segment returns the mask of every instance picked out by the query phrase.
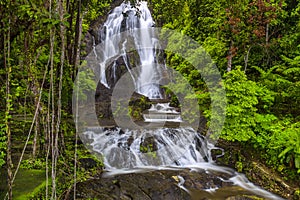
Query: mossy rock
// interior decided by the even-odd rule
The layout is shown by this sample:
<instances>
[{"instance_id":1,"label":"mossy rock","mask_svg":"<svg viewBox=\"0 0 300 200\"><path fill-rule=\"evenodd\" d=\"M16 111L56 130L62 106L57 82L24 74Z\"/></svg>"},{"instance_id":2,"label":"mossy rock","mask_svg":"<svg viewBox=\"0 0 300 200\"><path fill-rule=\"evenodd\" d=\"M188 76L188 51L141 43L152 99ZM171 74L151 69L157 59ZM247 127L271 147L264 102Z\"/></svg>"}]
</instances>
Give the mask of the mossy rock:
<instances>
[{"instance_id":1,"label":"mossy rock","mask_svg":"<svg viewBox=\"0 0 300 200\"><path fill-rule=\"evenodd\" d=\"M133 93L133 94L130 100L128 106L129 104L129 114L134 121L142 121L143 119L143 111L150 109L151 105L151 102L149 98L143 95L137 93Z\"/></svg>"}]
</instances>

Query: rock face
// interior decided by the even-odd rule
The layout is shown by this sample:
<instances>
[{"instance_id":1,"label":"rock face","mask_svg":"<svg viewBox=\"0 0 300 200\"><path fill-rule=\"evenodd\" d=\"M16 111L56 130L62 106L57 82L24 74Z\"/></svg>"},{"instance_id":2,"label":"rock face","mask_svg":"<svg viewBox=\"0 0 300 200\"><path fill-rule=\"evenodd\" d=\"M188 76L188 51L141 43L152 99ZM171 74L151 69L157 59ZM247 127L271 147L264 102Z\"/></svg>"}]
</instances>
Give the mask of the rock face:
<instances>
[{"instance_id":1,"label":"rock face","mask_svg":"<svg viewBox=\"0 0 300 200\"><path fill-rule=\"evenodd\" d=\"M96 99L96 114L98 118L99 125L103 127L117 126L116 122L115 122L111 107L111 102L112 90L107 88L101 84L99 82L97 89L95 97ZM124 113L126 111L122 110L119 110L115 115L121 114L130 115L133 119L134 121L138 121L142 120L142 112L147 109L151 108L151 103L149 99L149 98L135 92L134 92L129 100L123 99L125 100L120 99L121 104L120 109L125 109L125 107L128 108L128 112Z\"/></svg>"},{"instance_id":2,"label":"rock face","mask_svg":"<svg viewBox=\"0 0 300 200\"><path fill-rule=\"evenodd\" d=\"M135 173L119 175L105 178L100 177L78 183L76 189L76 199L86 199L125 200L129 199L134 200L187 200L221 199L240 200L254 199L256 196L245 190L239 187L234 185L230 182L222 181L221 178L225 180L229 178L228 175L214 172L207 173L203 172L191 172L189 169L177 171L173 170L168 170L152 171L144 173ZM213 192L209 192L213 188L221 188ZM66 199L71 199L71 197L66 197ZM73 194L72 190L69 194Z\"/></svg>"}]
</instances>

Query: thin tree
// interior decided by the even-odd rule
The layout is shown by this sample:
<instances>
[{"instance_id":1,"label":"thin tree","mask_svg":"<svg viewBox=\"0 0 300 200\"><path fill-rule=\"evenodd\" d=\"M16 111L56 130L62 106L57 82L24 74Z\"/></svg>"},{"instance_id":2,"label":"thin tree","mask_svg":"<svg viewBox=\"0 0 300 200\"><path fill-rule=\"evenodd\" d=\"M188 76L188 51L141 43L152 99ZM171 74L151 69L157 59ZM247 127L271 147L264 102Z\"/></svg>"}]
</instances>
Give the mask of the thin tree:
<instances>
[{"instance_id":1,"label":"thin tree","mask_svg":"<svg viewBox=\"0 0 300 200\"><path fill-rule=\"evenodd\" d=\"M11 115L10 111L12 106L11 103L10 83L11 77L11 72L12 70L10 62L10 33L11 35L10 25L11 23L10 14L9 14L7 26L7 34L5 35L4 56L5 60L6 78L6 104L5 123L6 127L7 143L7 155L6 153L7 159L7 169L8 177L7 175L8 189L8 199L11 200L12 198L12 183L13 177L12 172L12 168L11 147L11 129L10 125L11 119Z\"/></svg>"},{"instance_id":2,"label":"thin tree","mask_svg":"<svg viewBox=\"0 0 300 200\"><path fill-rule=\"evenodd\" d=\"M82 28L82 24L83 16L81 16L81 0L79 0L78 5L76 26L75 47L75 57L74 68L74 72L75 74L80 63L80 50L81 42ZM73 199L76 199L76 191L77 173L77 143L78 139L77 128L76 126L75 144L74 163L74 188ZM78 110L76 110L76 116L75 123L77 127L77 122Z\"/></svg>"},{"instance_id":3,"label":"thin tree","mask_svg":"<svg viewBox=\"0 0 300 200\"><path fill-rule=\"evenodd\" d=\"M63 75L64 63L65 53L64 55L65 49L65 27L63 22L64 20L64 13L65 13L62 0L58 0L57 7L58 13L59 11L60 21L60 29L61 47L60 66L59 86L58 91L57 110L57 115L55 135L54 149L55 154L53 162L54 162L53 167L54 165L54 175L56 178L56 170L58 154L58 134L60 129L61 117L61 109L62 105L61 104L62 86L63 82L62 83ZM51 72L51 76L52 78L52 74Z\"/></svg>"},{"instance_id":4,"label":"thin tree","mask_svg":"<svg viewBox=\"0 0 300 200\"><path fill-rule=\"evenodd\" d=\"M55 199L57 198L56 193L56 170L55 166L57 154L56 149L54 145L55 141L55 115L54 90L54 52L55 32L52 27L50 30L50 91L49 91L51 98L49 99L51 103L51 127L49 127L51 134L51 139L50 137L51 143L51 163L51 174L52 184L51 199ZM53 13L52 6L52 0L50 0L49 10L50 12L49 18L52 20L52 11Z\"/></svg>"}]
</instances>

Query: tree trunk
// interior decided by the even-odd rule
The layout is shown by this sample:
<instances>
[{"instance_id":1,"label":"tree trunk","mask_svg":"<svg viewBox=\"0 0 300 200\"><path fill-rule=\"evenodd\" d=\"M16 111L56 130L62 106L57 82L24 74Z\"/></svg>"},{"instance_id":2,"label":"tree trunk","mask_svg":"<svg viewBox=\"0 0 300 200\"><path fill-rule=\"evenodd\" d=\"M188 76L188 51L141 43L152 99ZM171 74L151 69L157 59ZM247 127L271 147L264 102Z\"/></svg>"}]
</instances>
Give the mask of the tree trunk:
<instances>
[{"instance_id":1,"label":"tree trunk","mask_svg":"<svg viewBox=\"0 0 300 200\"><path fill-rule=\"evenodd\" d=\"M265 37L266 47L268 45L269 39L269 25L267 22L266 27L266 39Z\"/></svg>"},{"instance_id":2,"label":"tree trunk","mask_svg":"<svg viewBox=\"0 0 300 200\"><path fill-rule=\"evenodd\" d=\"M76 72L76 66L77 68L80 60L80 53L81 39L82 25L81 8L81 0L79 0L78 3L77 17L76 22L75 42L74 51L74 59L73 63L75 67L74 73L77 73ZM75 78L75 74L74 75Z\"/></svg>"},{"instance_id":3,"label":"tree trunk","mask_svg":"<svg viewBox=\"0 0 300 200\"><path fill-rule=\"evenodd\" d=\"M227 58L228 59L227 66L227 71L230 72L232 68L232 63L233 51L232 53L233 49L233 40L231 40L230 46Z\"/></svg>"},{"instance_id":4,"label":"tree trunk","mask_svg":"<svg viewBox=\"0 0 300 200\"><path fill-rule=\"evenodd\" d=\"M65 11L62 0L59 0L58 3L58 7L61 24L60 22L60 29L61 47L60 68L59 88L58 94L58 98L57 107L58 105L57 111L58 115L57 118L57 122L56 131L58 134L60 129L61 115L61 106L62 108L61 101L62 88L63 82L62 83L64 67L65 57L65 50L66 42L65 40L66 28L64 25L63 20L64 22L64 17ZM61 138L60 136L61 142L61 144L65 144L64 143L64 139L63 132L61 132ZM56 143L57 143L58 138L57 136ZM63 146L65 145L61 145Z\"/></svg>"},{"instance_id":5,"label":"tree trunk","mask_svg":"<svg viewBox=\"0 0 300 200\"><path fill-rule=\"evenodd\" d=\"M73 53L74 48L72 40L73 34L73 27L74 9L74 1L70 2L72 0L67 0L66 7L67 11L70 15L70 16L67 21L68 21L67 34L66 33L67 41L67 57L70 65L71 64L72 66L73 62L74 52ZM71 75L73 75L72 73Z\"/></svg>"},{"instance_id":6,"label":"tree trunk","mask_svg":"<svg viewBox=\"0 0 300 200\"><path fill-rule=\"evenodd\" d=\"M40 130L40 117L39 117L41 109L40 95L42 95L39 93L43 90L40 87L40 85L34 73L32 72L35 70L31 70L31 65L29 65L30 73L31 78L33 83L32 90L32 91L34 95L34 103L36 111L35 116L36 114L35 121L35 129L33 143L33 153L32 151L33 158L35 158L37 153L38 145L38 141ZM37 65L37 61L41 54L41 50L40 50L34 60L33 66L35 66ZM42 84L42 88L43 86L46 76L46 72L45 70ZM40 91L39 92L39 87L40 89ZM48 68L47 66L46 69Z\"/></svg>"},{"instance_id":7,"label":"tree trunk","mask_svg":"<svg viewBox=\"0 0 300 200\"><path fill-rule=\"evenodd\" d=\"M32 148L33 148L32 154L33 158L35 158L37 153L37 145L39 130L39 94L36 83L35 82L37 81L33 81L34 83L34 85L32 89L33 91L34 97L34 101L35 107L37 110L35 122L35 126L34 135L33 144Z\"/></svg>"},{"instance_id":8,"label":"tree trunk","mask_svg":"<svg viewBox=\"0 0 300 200\"><path fill-rule=\"evenodd\" d=\"M82 17L80 16L81 12L81 0L79 0L79 5L77 19L78 23L78 27L76 30L78 37L76 37L76 54L74 66L74 78L80 62L80 51L81 41L82 23ZM73 188L74 188L73 198L76 199L76 191L77 173L77 142L78 136L77 132L77 128L76 126L75 144L74 162L74 184ZM75 123L77 126L77 119L74 120L76 121ZM77 116L78 113L76 115L76 119L77 117ZM77 112L79 111L75 111Z\"/></svg>"},{"instance_id":9,"label":"tree trunk","mask_svg":"<svg viewBox=\"0 0 300 200\"><path fill-rule=\"evenodd\" d=\"M10 63L10 24L11 20L9 15L8 23L8 27L7 25L8 30L7 34L5 37L4 54L6 74L6 106L5 121L6 129L5 127L7 139L7 150L6 154L7 158L7 169L8 177L7 175L8 191L8 200L12 200L12 181L13 183L12 167L13 167L11 155L11 132L10 121L11 116L10 112L11 108L11 100L10 85L11 71L12 69Z\"/></svg>"},{"instance_id":10,"label":"tree trunk","mask_svg":"<svg viewBox=\"0 0 300 200\"><path fill-rule=\"evenodd\" d=\"M251 46L250 46L247 51L244 57L245 66L244 69L245 74L247 69L248 64L249 56L251 48Z\"/></svg>"},{"instance_id":11,"label":"tree trunk","mask_svg":"<svg viewBox=\"0 0 300 200\"><path fill-rule=\"evenodd\" d=\"M53 28L50 31L50 92L51 96L50 100L51 104L51 123L49 128L51 129L51 170L52 188L51 199L57 199L56 188L56 174L55 161L57 156L56 151L56 149L54 145L55 139L55 111L54 94L55 96L54 87L54 49L55 33L55 29L54 31ZM49 17L52 21L52 11L53 13L52 6L52 1L50 1L50 15Z\"/></svg>"}]
</instances>

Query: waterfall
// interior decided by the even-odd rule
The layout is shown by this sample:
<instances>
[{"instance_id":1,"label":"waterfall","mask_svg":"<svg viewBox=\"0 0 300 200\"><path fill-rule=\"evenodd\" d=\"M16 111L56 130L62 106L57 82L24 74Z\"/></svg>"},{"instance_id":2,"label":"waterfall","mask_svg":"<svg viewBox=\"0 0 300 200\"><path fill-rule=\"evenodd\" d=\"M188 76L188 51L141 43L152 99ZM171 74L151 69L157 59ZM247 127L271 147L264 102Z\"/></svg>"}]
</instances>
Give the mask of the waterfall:
<instances>
[{"instance_id":1,"label":"waterfall","mask_svg":"<svg viewBox=\"0 0 300 200\"><path fill-rule=\"evenodd\" d=\"M142 115L145 123L154 123L156 128L146 128L138 130L124 130L119 127L111 128L105 128L101 127L97 128L89 127L81 137L88 146L91 151L104 156L104 161L107 168L113 169L132 168L150 166L162 166L192 164L200 162L207 162L211 160L209 146L202 135L189 127L181 127L175 126L164 127L165 123L177 124L183 122L180 111L170 106L169 103L154 103L150 109L144 111ZM120 59L130 75L135 86L135 91L152 99L161 99L163 95L161 94L158 82L166 72L164 64L159 64L160 45L155 33L151 28L154 24L151 14L146 2L140 1L133 7L129 2L124 2L120 5L114 8L108 16L104 24L99 30L100 34L98 40L103 43L104 62L98 64L101 72L99 75L101 84L108 88L113 89L120 76L116 74L118 70ZM124 31L129 32L131 37L125 38L118 37ZM132 47L137 57L132 56ZM139 66L139 70L133 70L134 66ZM104 70L110 70L108 74ZM117 39L111 40L112 36ZM151 48L141 48L146 46ZM95 47L93 53L96 54ZM110 65L109 69L106 65Z\"/></svg>"},{"instance_id":2,"label":"waterfall","mask_svg":"<svg viewBox=\"0 0 300 200\"><path fill-rule=\"evenodd\" d=\"M107 19L102 28L99 29L100 33L100 41L105 42L104 53L104 61L116 55L119 51L118 47L122 46L122 57L126 67L132 78L137 92L146 96L152 99L159 99L163 97L157 84L162 75L162 68L158 63L157 59L159 44L154 32L147 28L153 27L154 23L149 8L148 10L147 2L137 2L137 4L134 8L129 2L125 2L116 8L108 15ZM121 32L134 30L131 35L134 41L134 49L137 51L139 59L135 61L135 65L140 65L141 70L140 70L139 74L133 74L132 69L134 67L130 61L131 57L126 54L132 52L128 44L130 42L128 38L121 38L114 43L108 42L111 37L120 34ZM108 83L105 71L105 66L110 63L99 63L101 69L100 80L102 84L108 88L111 86ZM143 46L150 46L153 48L139 48ZM112 72L114 78L116 72Z\"/></svg>"},{"instance_id":3,"label":"waterfall","mask_svg":"<svg viewBox=\"0 0 300 200\"><path fill-rule=\"evenodd\" d=\"M186 168L204 173L209 173L212 171L229 174L231 178L226 180L220 176L220 181L227 182L231 182L249 191L253 191L263 197L268 197L271 199L282 199L250 183L243 175L238 173L231 169L216 165L211 154L211 149L219 149L212 144L196 130L185 124L182 118L180 109L171 107L169 103L159 103L159 100L151 106L151 108L143 112L144 123L157 124L156 126L145 126L135 130L125 129L116 126L112 127L93 127L86 126L80 135L81 139L88 149L103 159L107 171L113 175L117 174L128 173L144 172L150 169L156 170L161 169L175 170L181 168ZM159 64L160 45L154 32L150 29L154 24L151 14L147 6L147 2L139 2L133 7L129 2L125 2L113 9L103 26L99 29L100 35L99 41L105 43L103 51L104 61L99 64L100 72L99 76L101 84L107 88L112 89L120 77L117 73L119 69L120 59L130 75L134 84L136 92L146 96L154 102L154 99L162 99L163 97L158 83L163 77L166 67L164 64ZM109 39L125 31L131 33L130 38L119 38L112 41ZM178 176L178 187L186 191L184 177ZM216 187L205 190L205 192L213 193L219 189ZM167 126L166 123L180 124L180 126ZM97 52L94 44L93 52L97 60ZM137 58L132 58L131 52L138 55ZM139 70L132 70L138 66ZM147 46L152 48L140 48ZM107 69L108 64L112 67ZM106 73L106 69L111 70Z\"/></svg>"},{"instance_id":4,"label":"waterfall","mask_svg":"<svg viewBox=\"0 0 300 200\"><path fill-rule=\"evenodd\" d=\"M89 141L91 150L96 153L104 155L104 160L105 166L109 169L137 168L151 166L181 166L205 162L211 162L210 149L212 146L208 145L203 136L196 132L191 128L186 127L184 128L165 128L138 130L123 130L119 128L91 128L87 129L83 136L83 141Z\"/></svg>"}]
</instances>

